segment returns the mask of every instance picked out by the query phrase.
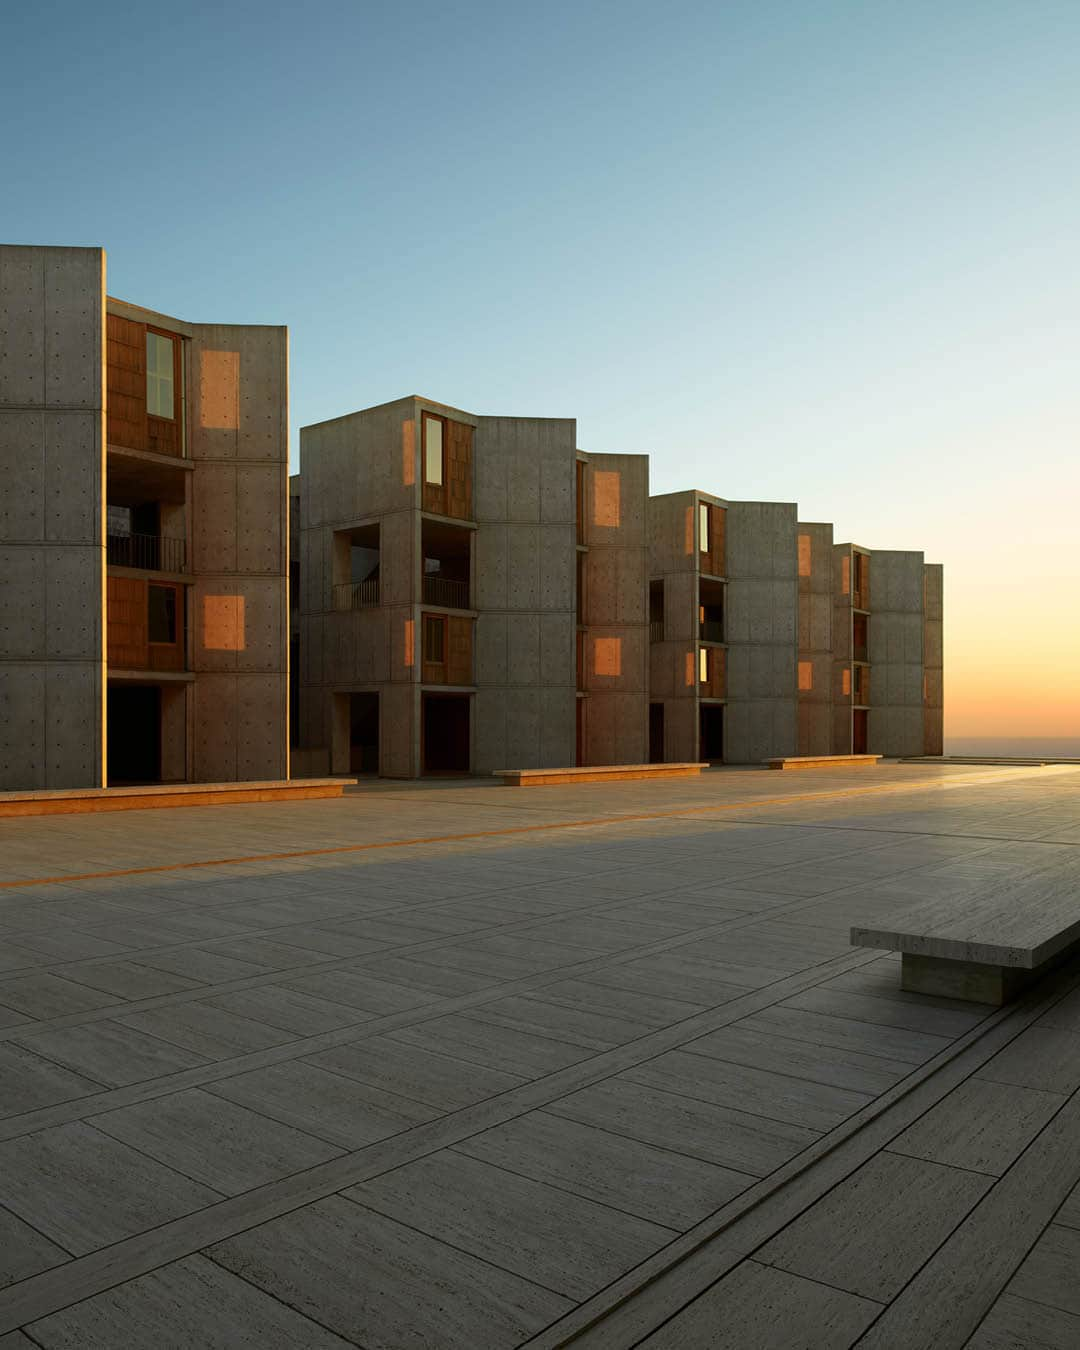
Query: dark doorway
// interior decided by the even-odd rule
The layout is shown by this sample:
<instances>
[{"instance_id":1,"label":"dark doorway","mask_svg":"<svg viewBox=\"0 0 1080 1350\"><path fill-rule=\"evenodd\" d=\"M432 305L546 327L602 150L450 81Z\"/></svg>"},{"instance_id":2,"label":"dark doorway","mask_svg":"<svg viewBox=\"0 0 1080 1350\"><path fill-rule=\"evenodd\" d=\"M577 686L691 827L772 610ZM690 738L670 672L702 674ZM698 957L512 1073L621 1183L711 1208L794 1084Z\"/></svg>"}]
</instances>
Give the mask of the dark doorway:
<instances>
[{"instance_id":1,"label":"dark doorway","mask_svg":"<svg viewBox=\"0 0 1080 1350\"><path fill-rule=\"evenodd\" d=\"M659 702L649 704L649 763L664 763L664 704Z\"/></svg>"},{"instance_id":2,"label":"dark doorway","mask_svg":"<svg viewBox=\"0 0 1080 1350\"><path fill-rule=\"evenodd\" d=\"M701 704L700 711L699 761L719 764L723 760L723 705Z\"/></svg>"},{"instance_id":3,"label":"dark doorway","mask_svg":"<svg viewBox=\"0 0 1080 1350\"><path fill-rule=\"evenodd\" d=\"M110 685L108 689L107 712L108 785L159 782L161 774L161 710L160 689L156 686L130 685Z\"/></svg>"},{"instance_id":4,"label":"dark doorway","mask_svg":"<svg viewBox=\"0 0 1080 1350\"><path fill-rule=\"evenodd\" d=\"M466 774L470 772L470 700L468 695L449 695L423 694L423 773L428 774Z\"/></svg>"},{"instance_id":5,"label":"dark doorway","mask_svg":"<svg viewBox=\"0 0 1080 1350\"><path fill-rule=\"evenodd\" d=\"M350 695L350 773L379 774L379 693L355 693Z\"/></svg>"},{"instance_id":6,"label":"dark doorway","mask_svg":"<svg viewBox=\"0 0 1080 1350\"><path fill-rule=\"evenodd\" d=\"M868 714L866 709L853 709L852 739L852 754L866 754L868 741Z\"/></svg>"}]
</instances>

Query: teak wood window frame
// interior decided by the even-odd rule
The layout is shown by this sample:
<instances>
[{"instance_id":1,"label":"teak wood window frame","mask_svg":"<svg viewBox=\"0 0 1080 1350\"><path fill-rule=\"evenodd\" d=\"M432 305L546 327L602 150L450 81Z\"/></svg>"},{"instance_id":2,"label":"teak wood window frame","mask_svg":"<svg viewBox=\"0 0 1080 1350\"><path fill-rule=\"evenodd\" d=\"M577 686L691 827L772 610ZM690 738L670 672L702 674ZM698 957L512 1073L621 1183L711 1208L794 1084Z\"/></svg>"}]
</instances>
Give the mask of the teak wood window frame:
<instances>
[{"instance_id":1,"label":"teak wood window frame","mask_svg":"<svg viewBox=\"0 0 1080 1350\"><path fill-rule=\"evenodd\" d=\"M422 657L424 664L442 667L444 671L448 664L449 646L448 616L425 613L423 617L423 644ZM428 635L437 627L440 631L441 655L436 656L432 654Z\"/></svg>"},{"instance_id":2,"label":"teak wood window frame","mask_svg":"<svg viewBox=\"0 0 1080 1350\"><path fill-rule=\"evenodd\" d=\"M421 434L422 480L424 487L436 488L446 492L447 480L448 419L444 416L423 410L421 416ZM440 427L440 479L436 482L428 477L428 424L435 421Z\"/></svg>"},{"instance_id":3,"label":"teak wood window frame","mask_svg":"<svg viewBox=\"0 0 1080 1350\"><path fill-rule=\"evenodd\" d=\"M179 335L148 324L145 331L147 337L152 334L169 341L172 347L173 359L173 412L171 417L166 417L159 413L151 411L149 405L149 383L146 392L146 408L147 416L163 421L179 424L180 416L182 370L181 349L181 339ZM149 379L149 352L146 356L146 374Z\"/></svg>"}]
</instances>

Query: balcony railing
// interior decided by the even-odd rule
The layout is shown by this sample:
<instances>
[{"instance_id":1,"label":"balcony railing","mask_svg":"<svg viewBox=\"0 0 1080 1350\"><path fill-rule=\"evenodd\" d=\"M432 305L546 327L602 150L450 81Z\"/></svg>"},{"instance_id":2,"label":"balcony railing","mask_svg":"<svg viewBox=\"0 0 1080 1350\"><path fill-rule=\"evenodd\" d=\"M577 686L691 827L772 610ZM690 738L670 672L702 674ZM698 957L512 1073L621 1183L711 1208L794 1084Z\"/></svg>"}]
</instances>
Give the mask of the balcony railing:
<instances>
[{"instance_id":1,"label":"balcony railing","mask_svg":"<svg viewBox=\"0 0 1080 1350\"><path fill-rule=\"evenodd\" d=\"M464 609L469 608L469 582L465 580L456 580L433 575L424 575L422 587L422 597L424 603L441 607Z\"/></svg>"},{"instance_id":2,"label":"balcony railing","mask_svg":"<svg viewBox=\"0 0 1080 1350\"><path fill-rule=\"evenodd\" d=\"M700 631L699 636L701 641L720 643L724 641L723 621L718 620L707 620L700 623Z\"/></svg>"},{"instance_id":3,"label":"balcony railing","mask_svg":"<svg viewBox=\"0 0 1080 1350\"><path fill-rule=\"evenodd\" d=\"M380 603L380 579L374 578L359 582L335 585L333 589L334 609L344 611L377 607Z\"/></svg>"},{"instance_id":4,"label":"balcony railing","mask_svg":"<svg viewBox=\"0 0 1080 1350\"><path fill-rule=\"evenodd\" d=\"M652 619L649 625L649 637L650 643L658 643L664 640L664 619Z\"/></svg>"},{"instance_id":5,"label":"balcony railing","mask_svg":"<svg viewBox=\"0 0 1080 1350\"><path fill-rule=\"evenodd\" d=\"M186 543L184 539L163 536L139 534L122 535L108 534L107 539L107 561L109 565L116 566L181 573L186 571Z\"/></svg>"}]
</instances>

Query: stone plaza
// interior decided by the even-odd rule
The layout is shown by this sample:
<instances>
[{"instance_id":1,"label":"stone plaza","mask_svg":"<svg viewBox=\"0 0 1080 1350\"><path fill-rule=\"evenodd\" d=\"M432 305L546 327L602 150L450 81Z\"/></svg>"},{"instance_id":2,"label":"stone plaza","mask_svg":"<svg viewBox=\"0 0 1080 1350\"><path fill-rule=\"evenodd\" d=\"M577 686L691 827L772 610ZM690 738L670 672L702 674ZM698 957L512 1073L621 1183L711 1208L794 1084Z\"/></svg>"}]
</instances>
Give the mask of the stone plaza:
<instances>
[{"instance_id":1,"label":"stone plaza","mask_svg":"<svg viewBox=\"0 0 1080 1350\"><path fill-rule=\"evenodd\" d=\"M948 1350L1080 1345L1080 964L1066 962L1003 1009L900 992L897 956L850 946L849 931L931 897L960 898L1054 858L1080 860L1080 767L888 763L872 771L781 774L724 767L691 779L510 790L481 780L373 781L336 800L0 820L0 1348L77 1347L544 1348Z\"/></svg>"}]
</instances>

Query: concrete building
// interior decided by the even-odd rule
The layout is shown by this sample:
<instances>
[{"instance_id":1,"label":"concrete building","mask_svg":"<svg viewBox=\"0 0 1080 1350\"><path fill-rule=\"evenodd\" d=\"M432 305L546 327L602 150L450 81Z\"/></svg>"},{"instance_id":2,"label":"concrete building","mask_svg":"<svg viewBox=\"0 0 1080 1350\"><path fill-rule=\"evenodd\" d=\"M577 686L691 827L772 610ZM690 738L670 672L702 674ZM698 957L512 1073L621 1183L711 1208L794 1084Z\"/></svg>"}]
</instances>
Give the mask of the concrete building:
<instances>
[{"instance_id":1,"label":"concrete building","mask_svg":"<svg viewBox=\"0 0 1080 1350\"><path fill-rule=\"evenodd\" d=\"M650 502L650 758L654 761L756 762L770 756L795 753L797 717L798 603L795 505L783 503L730 502L698 490L651 497Z\"/></svg>"},{"instance_id":2,"label":"concrete building","mask_svg":"<svg viewBox=\"0 0 1080 1350\"><path fill-rule=\"evenodd\" d=\"M100 248L0 247L0 611L0 789L94 788L122 781L227 781L287 778L287 331L280 327L193 324L107 297L105 253Z\"/></svg>"},{"instance_id":3,"label":"concrete building","mask_svg":"<svg viewBox=\"0 0 1080 1350\"><path fill-rule=\"evenodd\" d=\"M832 524L799 522L794 504L731 502L698 490L650 497L650 760L756 763L773 756L878 753L890 756L942 753L942 570L923 563L923 554L867 550L850 544L834 545ZM871 617L871 574L875 599Z\"/></svg>"},{"instance_id":4,"label":"concrete building","mask_svg":"<svg viewBox=\"0 0 1080 1350\"><path fill-rule=\"evenodd\" d=\"M640 456L587 456L576 451L576 424L570 419L484 417L416 396L306 427L301 431L301 472L292 489L300 563L297 773L377 772L391 777L636 761L645 757L647 684L646 579L647 458Z\"/></svg>"}]
</instances>

